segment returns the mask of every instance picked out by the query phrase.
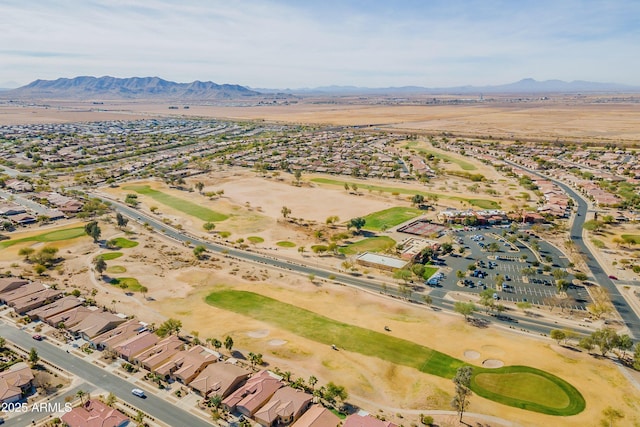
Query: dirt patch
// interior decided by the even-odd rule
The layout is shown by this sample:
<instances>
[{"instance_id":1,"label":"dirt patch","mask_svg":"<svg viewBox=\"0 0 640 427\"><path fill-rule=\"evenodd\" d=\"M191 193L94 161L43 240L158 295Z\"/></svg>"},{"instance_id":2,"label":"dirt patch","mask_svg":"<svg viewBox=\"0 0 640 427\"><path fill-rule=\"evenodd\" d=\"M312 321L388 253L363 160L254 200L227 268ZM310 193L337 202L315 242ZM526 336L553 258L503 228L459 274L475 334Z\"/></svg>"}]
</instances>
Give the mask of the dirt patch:
<instances>
[{"instance_id":1,"label":"dirt patch","mask_svg":"<svg viewBox=\"0 0 640 427\"><path fill-rule=\"evenodd\" d=\"M281 346L287 343L287 341L285 340L278 339L274 339L272 340L271 340L267 343L271 346Z\"/></svg>"}]
</instances>

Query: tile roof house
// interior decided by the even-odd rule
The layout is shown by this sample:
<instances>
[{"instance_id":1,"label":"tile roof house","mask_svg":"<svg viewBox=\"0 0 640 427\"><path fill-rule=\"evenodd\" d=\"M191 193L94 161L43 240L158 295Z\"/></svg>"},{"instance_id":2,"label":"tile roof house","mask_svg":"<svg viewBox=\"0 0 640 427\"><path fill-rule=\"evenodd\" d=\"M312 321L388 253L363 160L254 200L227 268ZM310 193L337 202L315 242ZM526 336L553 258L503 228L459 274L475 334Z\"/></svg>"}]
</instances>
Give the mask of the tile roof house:
<instances>
[{"instance_id":1,"label":"tile roof house","mask_svg":"<svg viewBox=\"0 0 640 427\"><path fill-rule=\"evenodd\" d=\"M293 425L293 427L337 427L340 423L340 418L327 409L320 405L314 403Z\"/></svg>"},{"instance_id":2,"label":"tile roof house","mask_svg":"<svg viewBox=\"0 0 640 427\"><path fill-rule=\"evenodd\" d=\"M29 283L23 284L16 287L11 287L11 289L1 290L0 293L0 302L10 305L14 301L25 296L33 294L41 291L46 288L42 283L38 282L33 282Z\"/></svg>"},{"instance_id":3,"label":"tile roof house","mask_svg":"<svg viewBox=\"0 0 640 427\"><path fill-rule=\"evenodd\" d=\"M202 396L206 397L210 394L219 396L225 398L242 383L249 378L251 372L245 369L235 365L226 363L215 363L207 366L194 380L189 383L189 386Z\"/></svg>"},{"instance_id":4,"label":"tile roof house","mask_svg":"<svg viewBox=\"0 0 640 427\"><path fill-rule=\"evenodd\" d=\"M69 328L75 326L91 314L99 312L100 309L96 307L90 307L80 306L69 310L49 317L43 320L51 326L56 327L61 323L63 323L65 328Z\"/></svg>"},{"instance_id":5,"label":"tile roof house","mask_svg":"<svg viewBox=\"0 0 640 427\"><path fill-rule=\"evenodd\" d=\"M220 358L220 354L214 351L207 349L200 345L196 345L175 355L169 363L159 368L159 371L166 372L168 366L169 373L173 379L183 384L188 384L200 374L204 368L213 363L217 362ZM162 373L160 375L167 375Z\"/></svg>"},{"instance_id":6,"label":"tile roof house","mask_svg":"<svg viewBox=\"0 0 640 427\"><path fill-rule=\"evenodd\" d=\"M368 414L354 413L346 418L343 423L343 427L398 427L397 425L388 421L383 421L376 418Z\"/></svg>"},{"instance_id":7,"label":"tile roof house","mask_svg":"<svg viewBox=\"0 0 640 427\"><path fill-rule=\"evenodd\" d=\"M178 336L171 335L158 342L152 347L135 356L132 360L132 363L141 366L150 371L154 371L169 360L183 349L184 343Z\"/></svg>"},{"instance_id":8,"label":"tile roof house","mask_svg":"<svg viewBox=\"0 0 640 427\"><path fill-rule=\"evenodd\" d=\"M119 355L123 359L130 362L135 356L152 347L159 341L159 337L154 333L148 331L144 331L120 343L113 347L113 351Z\"/></svg>"},{"instance_id":9,"label":"tile roof house","mask_svg":"<svg viewBox=\"0 0 640 427\"><path fill-rule=\"evenodd\" d=\"M48 318L64 312L82 305L82 301L76 297L72 296L66 296L54 302L38 308L28 311L27 314L32 320L42 320L44 321Z\"/></svg>"},{"instance_id":10,"label":"tile roof house","mask_svg":"<svg viewBox=\"0 0 640 427\"><path fill-rule=\"evenodd\" d=\"M145 330L145 326L135 319L130 319L119 324L115 327L107 330L99 335L95 336L92 341L98 349L112 349L120 343L140 333ZM112 316L119 317L110 313L108 313Z\"/></svg>"},{"instance_id":11,"label":"tile roof house","mask_svg":"<svg viewBox=\"0 0 640 427\"><path fill-rule=\"evenodd\" d=\"M13 277L8 277L6 278L0 278L0 293L7 292L16 289L25 284L29 283L29 281Z\"/></svg>"},{"instance_id":12,"label":"tile roof house","mask_svg":"<svg viewBox=\"0 0 640 427\"><path fill-rule=\"evenodd\" d=\"M26 213L26 209L22 206L18 204L11 202L0 202L0 216L10 216L15 215L22 214Z\"/></svg>"},{"instance_id":13,"label":"tile roof house","mask_svg":"<svg viewBox=\"0 0 640 427\"><path fill-rule=\"evenodd\" d=\"M61 418L62 422L71 427L123 427L129 424L130 419L116 409L110 407L98 400L88 400L84 405L73 408L70 412L65 413Z\"/></svg>"},{"instance_id":14,"label":"tile roof house","mask_svg":"<svg viewBox=\"0 0 640 427\"><path fill-rule=\"evenodd\" d=\"M76 336L81 337L95 346L95 340L118 326L127 320L111 313L102 311L90 314L77 324L67 329Z\"/></svg>"},{"instance_id":15,"label":"tile roof house","mask_svg":"<svg viewBox=\"0 0 640 427\"><path fill-rule=\"evenodd\" d=\"M63 291L49 288L17 299L10 303L9 305L13 307L16 313L23 314L29 311L47 304L51 303L63 295Z\"/></svg>"},{"instance_id":16,"label":"tile roof house","mask_svg":"<svg viewBox=\"0 0 640 427\"><path fill-rule=\"evenodd\" d=\"M15 402L21 399L24 393L28 391L32 386L32 382L34 378L33 373L26 363L22 362L19 362L0 374L0 403L8 403Z\"/></svg>"},{"instance_id":17,"label":"tile roof house","mask_svg":"<svg viewBox=\"0 0 640 427\"><path fill-rule=\"evenodd\" d=\"M287 425L297 420L308 408L312 402L312 395L288 386L278 389L267 403L254 414L254 419L259 423L265 427L270 427L278 424L283 425Z\"/></svg>"},{"instance_id":18,"label":"tile roof house","mask_svg":"<svg viewBox=\"0 0 640 427\"><path fill-rule=\"evenodd\" d=\"M284 384L279 377L265 370L263 370L253 376L241 387L223 400L222 405L227 411L232 412L236 410L246 416L250 417L280 388L284 386Z\"/></svg>"}]
</instances>

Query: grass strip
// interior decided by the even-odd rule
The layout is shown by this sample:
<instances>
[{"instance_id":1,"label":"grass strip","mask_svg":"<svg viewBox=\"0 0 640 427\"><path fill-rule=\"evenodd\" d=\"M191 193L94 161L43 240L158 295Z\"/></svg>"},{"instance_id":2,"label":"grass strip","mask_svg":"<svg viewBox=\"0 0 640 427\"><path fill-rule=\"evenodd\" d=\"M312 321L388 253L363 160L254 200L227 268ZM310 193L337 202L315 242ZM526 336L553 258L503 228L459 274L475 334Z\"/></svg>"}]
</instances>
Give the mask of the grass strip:
<instances>
[{"instance_id":1,"label":"grass strip","mask_svg":"<svg viewBox=\"0 0 640 427\"><path fill-rule=\"evenodd\" d=\"M151 197L158 202L184 213L195 217L207 222L218 222L226 220L228 216L184 199L173 196L151 188L147 185L132 185L130 186L122 187L126 190L131 190L137 193Z\"/></svg>"},{"instance_id":2,"label":"grass strip","mask_svg":"<svg viewBox=\"0 0 640 427\"><path fill-rule=\"evenodd\" d=\"M485 199L471 199L439 193L433 193L407 189L405 188L381 186L368 184L355 183L360 190L368 190L411 195L420 194L428 199L433 198L453 200L467 203L482 209L499 209L500 205L496 201ZM345 183L350 184L354 183L350 181L340 180L325 178L312 178L311 181L315 183L333 185L344 187Z\"/></svg>"},{"instance_id":3,"label":"grass strip","mask_svg":"<svg viewBox=\"0 0 640 427\"><path fill-rule=\"evenodd\" d=\"M75 227L66 229L52 231L41 234L23 238L7 240L0 242L0 249L4 249L19 243L28 242L50 242L68 240L74 239L79 237L86 236L86 234L83 227Z\"/></svg>"}]
</instances>

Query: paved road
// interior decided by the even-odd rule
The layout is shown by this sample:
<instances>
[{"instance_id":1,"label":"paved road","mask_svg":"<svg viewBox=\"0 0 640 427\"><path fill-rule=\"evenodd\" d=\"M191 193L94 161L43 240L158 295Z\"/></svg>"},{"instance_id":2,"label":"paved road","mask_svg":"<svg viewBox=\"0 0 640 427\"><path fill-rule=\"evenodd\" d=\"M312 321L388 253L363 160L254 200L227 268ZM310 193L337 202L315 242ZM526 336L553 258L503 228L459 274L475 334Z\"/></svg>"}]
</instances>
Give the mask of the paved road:
<instances>
[{"instance_id":1,"label":"paved road","mask_svg":"<svg viewBox=\"0 0 640 427\"><path fill-rule=\"evenodd\" d=\"M577 215L574 219L570 232L570 238L586 257L586 263L592 274L596 283L608 290L612 303L620 315L625 324L629 329L630 333L636 340L640 339L640 319L636 313L631 309L613 282L585 243L582 236L583 231L583 227L588 209L588 204L584 198L570 187L562 182L534 171L528 170L533 174L549 180L553 182L574 199L577 204ZM521 166L509 161L506 162L516 167L523 168Z\"/></svg>"},{"instance_id":2,"label":"paved road","mask_svg":"<svg viewBox=\"0 0 640 427\"><path fill-rule=\"evenodd\" d=\"M34 347L41 358L72 373L95 387L114 393L119 399L139 408L144 412L171 426L210 427L211 424L189 413L170 403L151 394L144 400L131 395L131 391L134 386L129 382L111 373L81 359L70 355L61 349L45 341L40 342L33 340L29 334L12 326L2 323L0 327L0 335L8 340L27 350Z\"/></svg>"},{"instance_id":3,"label":"paved road","mask_svg":"<svg viewBox=\"0 0 640 427\"><path fill-rule=\"evenodd\" d=\"M317 277L377 293L383 293L382 284L374 281L333 272L253 252L245 251L218 244L207 242L168 227L154 218L131 207L96 194L91 194L92 197L97 197L110 203L112 207L122 214L140 222L146 223L154 229L179 242L189 241L193 244L205 246L208 250L219 253L225 253L225 255L253 262L272 266L306 275L313 274ZM548 334L550 330L559 328L558 323L543 319L531 318L514 314L509 315L519 319L519 328L525 328L535 333ZM430 295L433 300L433 305L436 310L444 309L453 311L453 302L444 299L445 293L434 290ZM515 323L480 314L475 315L487 321L506 326L513 326ZM393 297L400 298L400 294L394 287L390 286L383 292ZM581 333L590 333L591 331L585 328L572 328Z\"/></svg>"},{"instance_id":4,"label":"paved road","mask_svg":"<svg viewBox=\"0 0 640 427\"><path fill-rule=\"evenodd\" d=\"M49 214L50 210L46 207L40 204L30 200L18 194L14 194L6 191L0 190L0 197L8 200L12 198L15 202L23 206L32 210L38 214L45 215Z\"/></svg>"}]
</instances>

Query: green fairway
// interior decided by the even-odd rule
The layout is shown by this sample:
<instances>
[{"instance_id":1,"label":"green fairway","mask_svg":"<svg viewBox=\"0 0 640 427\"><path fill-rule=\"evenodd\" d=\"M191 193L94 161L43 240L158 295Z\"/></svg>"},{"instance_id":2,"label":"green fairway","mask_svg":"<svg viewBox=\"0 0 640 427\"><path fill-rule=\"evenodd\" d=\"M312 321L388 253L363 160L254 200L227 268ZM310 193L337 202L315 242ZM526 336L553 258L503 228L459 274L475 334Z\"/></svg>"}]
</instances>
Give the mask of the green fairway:
<instances>
[{"instance_id":1,"label":"green fairway","mask_svg":"<svg viewBox=\"0 0 640 427\"><path fill-rule=\"evenodd\" d=\"M621 237L625 242L632 242L635 244L640 244L640 235L623 234Z\"/></svg>"},{"instance_id":2,"label":"green fairway","mask_svg":"<svg viewBox=\"0 0 640 427\"><path fill-rule=\"evenodd\" d=\"M296 244L292 242L288 241L280 241L275 244L278 246L287 248L291 248L296 246Z\"/></svg>"},{"instance_id":3,"label":"green fairway","mask_svg":"<svg viewBox=\"0 0 640 427\"><path fill-rule=\"evenodd\" d=\"M407 189L406 188L390 187L356 183L360 190L367 190L410 195L421 194L427 199L426 203L428 203L428 199L434 197L441 199L446 199L450 200L463 201L471 205L476 206L482 209L499 209L500 205L495 201L484 199L469 199L461 197L444 194L426 192ZM353 182L349 181L324 178L312 178L311 181L317 183L344 187L344 183L353 184Z\"/></svg>"},{"instance_id":4,"label":"green fairway","mask_svg":"<svg viewBox=\"0 0 640 427\"><path fill-rule=\"evenodd\" d=\"M121 252L109 252L105 253L98 256L103 258L103 260L107 261L115 259L120 257L124 254Z\"/></svg>"},{"instance_id":5,"label":"green fairway","mask_svg":"<svg viewBox=\"0 0 640 427\"><path fill-rule=\"evenodd\" d=\"M291 332L304 338L328 345L335 345L341 349L379 358L397 364L414 368L426 373L446 378L454 378L457 369L465 363L448 355L418 344L389 335L337 321L298 307L247 291L219 290L208 295L204 301L212 306L241 314ZM490 370L474 366L474 376L472 382L472 390L479 395L507 405L552 415L572 415L581 412L585 406L584 399L576 389L565 381L549 373L525 366L514 366ZM551 397L539 396L545 393L552 393ZM504 382L508 385L503 385L501 377L506 374ZM476 376L480 376L480 382L475 381ZM484 375L495 375L488 378Z\"/></svg>"},{"instance_id":6,"label":"green fairway","mask_svg":"<svg viewBox=\"0 0 640 427\"><path fill-rule=\"evenodd\" d=\"M264 241L265 240L261 237L257 236L251 236L247 238L248 241L254 244L263 243Z\"/></svg>"},{"instance_id":7,"label":"green fairway","mask_svg":"<svg viewBox=\"0 0 640 427\"><path fill-rule=\"evenodd\" d=\"M111 274L115 274L124 273L127 271L125 267L123 266L115 265L117 266L111 266L107 268L106 272Z\"/></svg>"},{"instance_id":8,"label":"green fairway","mask_svg":"<svg viewBox=\"0 0 640 427\"><path fill-rule=\"evenodd\" d=\"M405 148L410 148L415 150L421 154L426 155L430 154L434 157L443 160L456 164L462 169L466 171L477 170L476 166L470 163L465 161L446 154L433 151L429 150L423 148L415 147L415 143L409 143Z\"/></svg>"},{"instance_id":9,"label":"green fairway","mask_svg":"<svg viewBox=\"0 0 640 427\"><path fill-rule=\"evenodd\" d=\"M421 215L424 212L416 208L398 207L394 207L388 209L372 213L364 217L366 221L364 228L370 230L375 230L377 231L390 228Z\"/></svg>"},{"instance_id":10,"label":"green fairway","mask_svg":"<svg viewBox=\"0 0 640 427\"><path fill-rule=\"evenodd\" d=\"M147 185L139 186L134 185L130 186L122 187L126 190L132 190L139 194L146 195L163 204L184 213L195 217L207 222L217 222L226 220L228 216L199 205L195 203L152 189Z\"/></svg>"},{"instance_id":11,"label":"green fairway","mask_svg":"<svg viewBox=\"0 0 640 427\"><path fill-rule=\"evenodd\" d=\"M142 286L137 279L133 278L113 278L109 283L115 286L121 286L121 284L126 284L126 290L134 292L139 292Z\"/></svg>"},{"instance_id":12,"label":"green fairway","mask_svg":"<svg viewBox=\"0 0 640 427\"><path fill-rule=\"evenodd\" d=\"M74 239L79 237L86 236L86 234L83 227L76 227L60 230L52 231L37 235L13 240L13 239L0 242L0 249L6 248L18 243L27 242L50 242L68 240Z\"/></svg>"},{"instance_id":13,"label":"green fairway","mask_svg":"<svg viewBox=\"0 0 640 427\"><path fill-rule=\"evenodd\" d=\"M119 248L131 248L135 247L139 245L139 242L120 237L113 239L113 243Z\"/></svg>"},{"instance_id":14,"label":"green fairway","mask_svg":"<svg viewBox=\"0 0 640 427\"><path fill-rule=\"evenodd\" d=\"M339 252L347 255L352 255L364 252L380 252L395 247L396 241L387 236L379 236L364 239L340 248L339 247Z\"/></svg>"}]
</instances>

